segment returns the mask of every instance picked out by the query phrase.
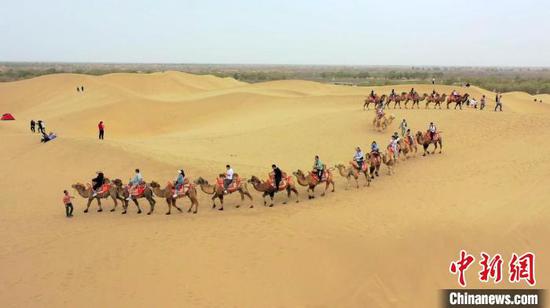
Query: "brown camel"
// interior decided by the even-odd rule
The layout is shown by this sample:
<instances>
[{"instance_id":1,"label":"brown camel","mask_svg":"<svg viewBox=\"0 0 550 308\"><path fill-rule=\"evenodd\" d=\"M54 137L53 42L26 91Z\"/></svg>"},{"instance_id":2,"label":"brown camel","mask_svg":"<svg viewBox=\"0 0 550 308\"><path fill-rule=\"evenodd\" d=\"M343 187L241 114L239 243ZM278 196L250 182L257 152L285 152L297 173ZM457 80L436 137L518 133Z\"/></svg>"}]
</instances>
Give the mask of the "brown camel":
<instances>
[{"instance_id":1,"label":"brown camel","mask_svg":"<svg viewBox=\"0 0 550 308\"><path fill-rule=\"evenodd\" d=\"M391 94L386 101L385 107L389 109L390 105L390 104L393 100L394 104L394 109L396 109L396 106L399 105L400 110L401 108L401 102L405 100L407 98L407 94L406 92L402 92L399 96L398 94L392 96Z\"/></svg>"},{"instance_id":2,"label":"brown camel","mask_svg":"<svg viewBox=\"0 0 550 308\"><path fill-rule=\"evenodd\" d=\"M396 117L392 114L387 117L385 115L380 118L377 113L374 118L373 121L373 127L378 131L382 131L386 129L392 123L395 118Z\"/></svg>"},{"instance_id":3,"label":"brown camel","mask_svg":"<svg viewBox=\"0 0 550 308\"><path fill-rule=\"evenodd\" d=\"M283 180L280 184L278 191L271 182L271 180L266 181L262 181L258 178L256 176L252 176L248 182L251 183L256 190L263 193L264 206L268 205L267 204L265 197L269 196L271 200L269 207L273 207L273 199L275 193L287 190L287 201L282 202L285 204L290 200L291 191L296 195L296 203L300 202L299 201L299 194L295 186L292 182L291 177L283 174Z\"/></svg>"},{"instance_id":4,"label":"brown camel","mask_svg":"<svg viewBox=\"0 0 550 308\"><path fill-rule=\"evenodd\" d=\"M123 185L122 181L118 180L121 182L115 184L120 188L118 189L122 189L122 195L125 199L124 206L124 210L122 214L126 214L128 206L128 199L132 200L138 209L138 213L141 213L141 209L137 200L137 199L144 198L148 201L150 205L150 209L147 215L151 215L154 209L156 202L153 197L153 192L150 186L145 183L139 185L145 185L143 192L139 195L130 195L129 189L128 185Z\"/></svg>"},{"instance_id":5,"label":"brown camel","mask_svg":"<svg viewBox=\"0 0 550 308\"><path fill-rule=\"evenodd\" d=\"M375 154L371 152L366 154L366 158L369 163L369 171L371 179L374 179L374 176L379 176L379 171L382 163L380 155L375 155Z\"/></svg>"},{"instance_id":6,"label":"brown camel","mask_svg":"<svg viewBox=\"0 0 550 308\"><path fill-rule=\"evenodd\" d=\"M372 104L375 106L376 106L381 103L383 104L386 99L387 96L385 94L381 96L380 97L376 95L374 98L369 95L364 101L364 104L363 109L365 110L369 110L369 105Z\"/></svg>"},{"instance_id":7,"label":"brown camel","mask_svg":"<svg viewBox=\"0 0 550 308\"><path fill-rule=\"evenodd\" d=\"M415 156L417 152L417 145L413 137L412 136L408 136L403 138L398 141L399 148L405 159L408 159L408 154L413 152Z\"/></svg>"},{"instance_id":8,"label":"brown camel","mask_svg":"<svg viewBox=\"0 0 550 308\"><path fill-rule=\"evenodd\" d=\"M160 188L160 185L154 181L149 184L153 192L157 197L165 199L168 206L168 212L164 213L167 215L170 215L172 206L176 208L180 213L183 210L177 206L176 203L177 199L187 196L191 202L191 204L187 212L190 213L195 206L194 214L198 213L198 207L199 203L198 201L196 188L192 184L188 189L185 194L180 194L175 198L173 198L173 191L174 187L171 182L167 183L166 188Z\"/></svg>"},{"instance_id":9,"label":"brown camel","mask_svg":"<svg viewBox=\"0 0 550 308\"><path fill-rule=\"evenodd\" d=\"M431 153L427 150L430 144L434 144L435 148L431 154L434 154L437 149L439 144L439 152L441 155L442 151L442 141L441 132L436 133L436 134L433 141L430 137L429 131L424 134L422 132L418 131L416 134L416 140L418 144L422 144L423 146L424 152L423 156L424 156Z\"/></svg>"},{"instance_id":10,"label":"brown camel","mask_svg":"<svg viewBox=\"0 0 550 308\"><path fill-rule=\"evenodd\" d=\"M200 177L195 181L195 184L199 185L202 191L207 194L212 195L212 203L213 201L212 209L216 208L215 199L219 199L221 204L220 211L224 211L223 201L225 194L224 190L223 181L219 182L214 185L209 184L207 180ZM246 196L250 199L251 203L250 208L253 208L254 206L252 202L253 199L251 195L248 190L246 179L240 179L238 175L234 173L234 180L233 184L228 187L227 192L228 194L232 194L234 192L238 192L241 198L241 202L245 201L244 200L244 196ZM224 175L219 175L219 178L222 180ZM235 207L239 208L240 204Z\"/></svg>"},{"instance_id":11,"label":"brown camel","mask_svg":"<svg viewBox=\"0 0 550 308\"><path fill-rule=\"evenodd\" d=\"M456 110L457 106L458 108L459 106L462 111L462 105L463 105L467 103L469 98L469 94L467 93L463 95L453 96L452 95L447 98L447 109L449 109L449 106L451 103L455 103L455 105L454 109Z\"/></svg>"},{"instance_id":12,"label":"brown camel","mask_svg":"<svg viewBox=\"0 0 550 308\"><path fill-rule=\"evenodd\" d=\"M413 102L411 108L412 110L416 104L418 109L419 107L419 103L424 100L428 97L428 94L424 93L421 97L418 93L415 92L414 94L407 94L404 104L405 109L409 109L407 107L408 102L411 101Z\"/></svg>"},{"instance_id":13,"label":"brown camel","mask_svg":"<svg viewBox=\"0 0 550 308\"><path fill-rule=\"evenodd\" d=\"M396 161L394 158L390 157L391 155L391 154L385 152L381 154L382 158L382 162L388 167L388 175L390 175L394 173L393 169L396 163Z\"/></svg>"},{"instance_id":14,"label":"brown camel","mask_svg":"<svg viewBox=\"0 0 550 308\"><path fill-rule=\"evenodd\" d=\"M336 191L335 190L335 186L331 169L325 170L326 178L320 180L315 176L310 173L306 176L300 169L293 173L296 176L298 184L302 186L307 186L308 198L311 199L315 198L314 190L316 186L324 182L326 183L325 188L321 196L325 196L330 184L332 187L332 192Z\"/></svg>"},{"instance_id":15,"label":"brown camel","mask_svg":"<svg viewBox=\"0 0 550 308\"><path fill-rule=\"evenodd\" d=\"M339 172L339 174L343 177L347 179L347 184L346 189L350 188L349 187L349 182L352 177L354 179L356 183L356 187L359 188L359 181L358 183L359 173L363 173L367 182L363 185L366 186L370 186L370 183L371 179L368 174L368 170L362 171L364 170L360 170L354 166L350 163L347 167L342 164L338 164L334 166Z\"/></svg>"},{"instance_id":16,"label":"brown camel","mask_svg":"<svg viewBox=\"0 0 550 308\"><path fill-rule=\"evenodd\" d=\"M90 205L93 199L97 199L98 205L98 213L103 211L101 203L101 199L105 199L111 197L114 202L114 206L111 212L115 211L115 210L118 205L118 200L125 202L125 200L122 195L122 191L121 191L114 185L110 183L108 179L105 179L105 184L109 185L109 189L106 191L95 196L93 196L92 186L89 184L83 185L85 184L79 183L73 184L71 187L76 190L79 195L84 198L88 200L86 210L85 208L84 213L88 212Z\"/></svg>"},{"instance_id":17,"label":"brown camel","mask_svg":"<svg viewBox=\"0 0 550 308\"><path fill-rule=\"evenodd\" d=\"M438 105L440 110L441 108L441 103L445 101L447 97L445 93L441 95L437 94L435 97L429 96L426 100L426 107L424 108L428 109L430 103L434 103L434 110Z\"/></svg>"}]
</instances>

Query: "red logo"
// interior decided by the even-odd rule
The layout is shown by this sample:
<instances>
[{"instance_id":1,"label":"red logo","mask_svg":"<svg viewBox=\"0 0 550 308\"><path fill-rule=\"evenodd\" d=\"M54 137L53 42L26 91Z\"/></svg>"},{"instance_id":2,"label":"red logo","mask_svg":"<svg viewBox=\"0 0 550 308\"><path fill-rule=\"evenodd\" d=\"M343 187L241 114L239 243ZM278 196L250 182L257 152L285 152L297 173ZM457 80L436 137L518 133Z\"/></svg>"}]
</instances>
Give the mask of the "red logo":
<instances>
[{"instance_id":1,"label":"red logo","mask_svg":"<svg viewBox=\"0 0 550 308\"><path fill-rule=\"evenodd\" d=\"M519 283L523 280L531 286L536 285L535 274L535 254L528 252L520 256L513 252L509 264L509 275L508 279L510 283ZM502 269L504 261L500 254L496 254L492 257L488 254L482 251L480 263L481 269L478 273L479 277L479 281L486 283L492 280L496 285L503 280L503 271ZM451 262L449 270L451 274L458 275L458 282L462 287L466 287L466 272L470 266L474 263L475 259L473 255L468 254L465 250L461 250L459 259Z\"/></svg>"}]
</instances>

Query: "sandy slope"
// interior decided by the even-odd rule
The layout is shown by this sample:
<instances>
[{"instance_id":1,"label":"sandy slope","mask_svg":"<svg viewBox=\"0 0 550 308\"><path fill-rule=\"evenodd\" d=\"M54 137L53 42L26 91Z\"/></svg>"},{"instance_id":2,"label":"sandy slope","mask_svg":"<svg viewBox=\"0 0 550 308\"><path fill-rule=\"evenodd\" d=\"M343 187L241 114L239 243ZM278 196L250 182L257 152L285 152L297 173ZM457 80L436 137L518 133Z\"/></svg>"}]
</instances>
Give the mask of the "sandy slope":
<instances>
[{"instance_id":1,"label":"sandy slope","mask_svg":"<svg viewBox=\"0 0 550 308\"><path fill-rule=\"evenodd\" d=\"M110 177L129 178L135 166L141 168L147 180L165 182L174 177L175 170L184 167L192 178L202 176L212 180L228 161L246 178L254 174L264 177L273 161L288 171L309 168L317 152L328 165L349 161L355 146L367 147L373 139L386 144L390 133L375 133L371 127L372 112L361 111L362 99L371 89L324 85L301 81L280 81L250 85L233 80L171 72L146 75L117 74L98 77L75 75L54 75L0 85L0 112L13 112L18 121L0 123L2 176L0 272L0 300L3 307L40 306L118 307L233 306L237 307L286 306L437 307L440 288L456 288L456 278L447 273L449 264L463 248L477 255L481 250L493 253L536 251L538 287L548 289L550 273L548 258L548 201L550 106L533 103L533 97L524 93L507 93L504 97L504 111L391 110L400 119L405 116L414 130L424 129L429 121L435 121L445 133L444 154L426 158L418 157L399 164L393 177L384 174L368 188L345 190L345 181L338 177L336 193L307 202L304 189L300 189L302 203L281 206L284 196L278 196L275 208L263 208L260 194L253 192L255 209L237 208L238 196L227 197L225 213L210 210L209 198L201 193L199 214L164 215L167 206L159 199L154 216L137 215L133 207L127 216L108 212L83 214L84 199L76 199L76 218L64 219L60 192L74 182L87 180L100 168ZM27 126L30 118L42 119L61 136L57 141L41 146L38 135L30 135ZM96 142L96 124L101 119L107 123L106 141ZM476 97L486 93L491 100L494 94L474 87L468 91ZM472 287L477 287L475 267L467 274ZM431 92L431 86L417 86L419 92ZM75 92L76 85L85 85L85 94ZM450 92L452 88L437 85L438 91ZM390 92L390 86L377 89L378 93ZM410 85L395 88L406 92Z\"/></svg>"}]
</instances>

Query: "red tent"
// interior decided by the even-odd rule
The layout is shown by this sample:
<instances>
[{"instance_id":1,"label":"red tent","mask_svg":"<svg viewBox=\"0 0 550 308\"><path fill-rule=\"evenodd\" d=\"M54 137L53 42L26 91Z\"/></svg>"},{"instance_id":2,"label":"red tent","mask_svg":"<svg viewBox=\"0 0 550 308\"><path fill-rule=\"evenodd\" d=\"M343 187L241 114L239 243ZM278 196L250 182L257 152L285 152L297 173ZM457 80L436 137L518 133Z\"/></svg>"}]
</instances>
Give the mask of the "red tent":
<instances>
[{"instance_id":1,"label":"red tent","mask_svg":"<svg viewBox=\"0 0 550 308\"><path fill-rule=\"evenodd\" d=\"M0 119L1 120L15 120L15 118L9 113L5 113L5 115L4 113Z\"/></svg>"}]
</instances>

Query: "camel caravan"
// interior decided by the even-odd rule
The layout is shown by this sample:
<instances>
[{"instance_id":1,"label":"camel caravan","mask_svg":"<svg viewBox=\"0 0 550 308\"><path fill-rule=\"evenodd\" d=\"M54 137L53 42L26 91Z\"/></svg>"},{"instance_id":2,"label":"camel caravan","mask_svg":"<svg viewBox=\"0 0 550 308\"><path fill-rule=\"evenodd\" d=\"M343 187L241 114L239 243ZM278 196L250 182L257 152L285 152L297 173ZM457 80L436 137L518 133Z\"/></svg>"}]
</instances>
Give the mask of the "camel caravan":
<instances>
[{"instance_id":1,"label":"camel caravan","mask_svg":"<svg viewBox=\"0 0 550 308\"><path fill-rule=\"evenodd\" d=\"M405 109L409 109L408 104L411 103L410 109L416 108L420 110L420 104L425 101L425 109L428 109L432 103L434 109L437 108L441 109L442 103L446 103L447 110L454 103L454 109L462 109L463 106L469 106L477 108L475 100L471 98L468 93L460 94L455 90L449 95L437 93L435 90L430 94L424 93L421 95L413 89L409 92L401 92L401 94L397 94L393 89L389 95L384 94L379 96L373 91L371 91L370 95L364 100L363 109L368 111L371 104L372 104L376 110L381 109L390 109L393 102L393 109L402 108L402 102ZM481 111L485 105L485 95L481 99Z\"/></svg>"},{"instance_id":2,"label":"camel caravan","mask_svg":"<svg viewBox=\"0 0 550 308\"><path fill-rule=\"evenodd\" d=\"M254 208L253 197L249 189L249 185L262 194L264 206L274 207L274 194L286 192L286 199L283 204L289 202L294 194L295 202L300 202L297 185L306 187L309 200L315 198L315 190L317 186L323 186L321 196L325 196L328 191L335 192L334 171L347 180L346 191L350 187L350 182L354 180L356 188L360 187L360 179L364 178L364 186L368 187L375 178L379 176L382 165L386 166L388 175L392 175L398 163L416 155L418 151L418 145L423 146L423 155L433 154L438 150L442 154L442 135L431 122L428 130L424 132L418 131L413 137L409 128L400 138L396 132L391 136L391 140L387 147L382 151L376 142L371 143L370 152L365 154L360 147L356 148L352 159L346 164L337 164L333 167L328 167L320 160L319 156L315 156L314 163L311 171L297 170L290 175L283 171L277 165L272 165L272 169L269 173L265 181L256 176L252 176L248 179L242 177L235 173L230 165L226 165L226 171L222 173L210 184L208 180L198 177L194 182L188 178L183 170L178 170L176 180L170 181L163 187L156 181L146 182L138 168L128 184L124 184L121 179L108 180L101 171L96 172L97 176L92 180L92 184L75 183L71 186L81 197L87 200L86 208L83 213L88 213L91 203L95 200L98 206L98 212L103 212L102 200L111 199L114 204L110 212L116 212L119 202L122 204L122 214L126 214L130 201L135 205L138 214L143 213L139 201L144 199L150 205L146 215L151 215L155 209L156 202L155 198L165 199L168 210L165 214L170 215L173 207L179 212L183 212L182 207L177 205L178 199L187 199L191 202L187 212L197 214L199 205L198 196L198 190L211 197L212 209L224 210L224 199L235 193L240 196L240 202L236 205L238 209L245 200L249 201L249 208ZM435 146L430 154L429 148L431 145Z\"/></svg>"}]
</instances>

